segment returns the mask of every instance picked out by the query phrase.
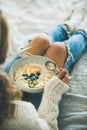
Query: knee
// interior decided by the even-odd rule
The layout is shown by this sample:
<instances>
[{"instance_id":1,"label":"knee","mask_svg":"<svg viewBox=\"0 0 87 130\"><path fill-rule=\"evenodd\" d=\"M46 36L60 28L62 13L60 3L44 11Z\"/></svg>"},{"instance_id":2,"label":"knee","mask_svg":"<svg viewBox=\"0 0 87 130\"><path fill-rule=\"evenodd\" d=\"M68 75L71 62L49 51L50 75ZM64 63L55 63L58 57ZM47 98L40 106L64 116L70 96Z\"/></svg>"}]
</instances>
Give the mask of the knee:
<instances>
[{"instance_id":1,"label":"knee","mask_svg":"<svg viewBox=\"0 0 87 130\"><path fill-rule=\"evenodd\" d=\"M47 57L53 60L59 67L63 67L66 59L67 57L67 49L65 44L64 44L56 43L58 44L53 44L47 51L45 54L45 57Z\"/></svg>"},{"instance_id":2,"label":"knee","mask_svg":"<svg viewBox=\"0 0 87 130\"><path fill-rule=\"evenodd\" d=\"M34 38L35 43L37 43L41 45L39 46L43 46L43 45L47 47L51 46L50 45L50 42L48 38L49 37L47 37L43 35L39 35Z\"/></svg>"},{"instance_id":3,"label":"knee","mask_svg":"<svg viewBox=\"0 0 87 130\"><path fill-rule=\"evenodd\" d=\"M59 55L66 55L67 51L65 44L60 44L56 43L58 44L54 44L50 47L50 51L52 54Z\"/></svg>"}]
</instances>

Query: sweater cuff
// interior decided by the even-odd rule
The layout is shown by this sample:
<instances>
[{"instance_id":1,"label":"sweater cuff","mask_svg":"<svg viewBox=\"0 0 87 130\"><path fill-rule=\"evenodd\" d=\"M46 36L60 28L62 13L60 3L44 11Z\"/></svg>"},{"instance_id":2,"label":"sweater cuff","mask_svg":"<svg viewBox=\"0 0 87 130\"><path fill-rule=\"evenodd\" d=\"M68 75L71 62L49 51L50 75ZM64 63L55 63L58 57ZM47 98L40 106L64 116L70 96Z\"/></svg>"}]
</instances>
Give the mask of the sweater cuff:
<instances>
[{"instance_id":1,"label":"sweater cuff","mask_svg":"<svg viewBox=\"0 0 87 130\"><path fill-rule=\"evenodd\" d=\"M53 93L58 95L59 93L60 96L64 93L69 89L69 86L58 78L57 76L54 76L46 85L44 92L47 91L51 94L52 93L53 95Z\"/></svg>"}]
</instances>

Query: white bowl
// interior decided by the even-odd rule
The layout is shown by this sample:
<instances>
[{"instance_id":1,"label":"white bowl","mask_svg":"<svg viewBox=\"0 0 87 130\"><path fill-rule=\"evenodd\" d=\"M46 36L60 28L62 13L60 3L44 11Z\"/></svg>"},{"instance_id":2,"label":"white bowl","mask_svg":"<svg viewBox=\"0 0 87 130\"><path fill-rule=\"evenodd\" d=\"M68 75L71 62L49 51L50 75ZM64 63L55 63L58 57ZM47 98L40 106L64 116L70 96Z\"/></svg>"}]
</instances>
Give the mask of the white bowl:
<instances>
[{"instance_id":1,"label":"white bowl","mask_svg":"<svg viewBox=\"0 0 87 130\"><path fill-rule=\"evenodd\" d=\"M14 75L16 70L21 67L27 64L32 63L39 64L37 63L45 65L45 64L47 61L51 61L54 62L50 59L42 56L38 56L34 55L35 56L29 56L21 58L15 62L12 66L10 70L10 76L13 81L19 88L25 92L32 93L38 93L43 91L45 89L43 88L29 88L22 85L24 84L21 84L21 85L14 81Z\"/></svg>"}]
</instances>

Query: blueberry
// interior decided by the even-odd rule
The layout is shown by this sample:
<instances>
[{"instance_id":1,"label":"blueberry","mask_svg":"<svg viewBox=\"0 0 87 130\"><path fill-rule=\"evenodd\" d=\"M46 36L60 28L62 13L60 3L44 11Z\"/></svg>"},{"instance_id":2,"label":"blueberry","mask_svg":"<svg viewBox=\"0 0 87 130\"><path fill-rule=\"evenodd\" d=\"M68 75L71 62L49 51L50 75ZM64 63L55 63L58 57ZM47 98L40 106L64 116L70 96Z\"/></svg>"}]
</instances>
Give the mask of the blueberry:
<instances>
[{"instance_id":1,"label":"blueberry","mask_svg":"<svg viewBox=\"0 0 87 130\"><path fill-rule=\"evenodd\" d=\"M35 75L36 74L32 73L31 72L30 77L35 76Z\"/></svg>"},{"instance_id":2,"label":"blueberry","mask_svg":"<svg viewBox=\"0 0 87 130\"><path fill-rule=\"evenodd\" d=\"M21 76L27 77L28 75L29 74L24 74Z\"/></svg>"},{"instance_id":3,"label":"blueberry","mask_svg":"<svg viewBox=\"0 0 87 130\"><path fill-rule=\"evenodd\" d=\"M30 77L31 80L35 80L36 79L35 76Z\"/></svg>"},{"instance_id":4,"label":"blueberry","mask_svg":"<svg viewBox=\"0 0 87 130\"><path fill-rule=\"evenodd\" d=\"M39 76L37 75L35 75L35 79L39 79Z\"/></svg>"},{"instance_id":5,"label":"blueberry","mask_svg":"<svg viewBox=\"0 0 87 130\"><path fill-rule=\"evenodd\" d=\"M42 74L40 72L36 72L36 75L40 76L38 75Z\"/></svg>"}]
</instances>

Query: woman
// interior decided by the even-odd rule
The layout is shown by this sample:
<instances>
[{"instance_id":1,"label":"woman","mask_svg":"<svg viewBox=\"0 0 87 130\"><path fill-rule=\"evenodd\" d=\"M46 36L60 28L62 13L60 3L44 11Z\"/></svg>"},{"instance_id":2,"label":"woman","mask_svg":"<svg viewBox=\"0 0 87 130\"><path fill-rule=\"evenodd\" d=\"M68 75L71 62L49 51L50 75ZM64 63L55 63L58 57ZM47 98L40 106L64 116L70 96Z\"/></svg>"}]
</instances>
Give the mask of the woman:
<instances>
[{"instance_id":1,"label":"woman","mask_svg":"<svg viewBox=\"0 0 87 130\"><path fill-rule=\"evenodd\" d=\"M43 96L42 101L37 112L35 108L31 103L23 101L20 100L22 96L22 94L20 90L14 86L14 85L7 74L0 72L0 130L31 130L57 130L57 117L59 112L58 109L57 103L61 98L62 94L68 90L68 85L66 84L68 80L65 75L69 73L64 69L60 69L60 72L57 73L57 76L54 76L46 85ZM1 53L0 57L2 56L4 58L0 58L0 59L0 63L4 62L5 61L8 48L8 25L4 18L2 14L2 12L0 12L1 17L0 18L1 25L0 28L0 41L1 39L0 45L0 49L3 50Z\"/></svg>"},{"instance_id":2,"label":"woman","mask_svg":"<svg viewBox=\"0 0 87 130\"><path fill-rule=\"evenodd\" d=\"M65 76L65 75L69 73L64 69L60 69L60 72L58 72L57 76L55 76L46 84L43 95L41 103L37 112L35 108L30 102L21 101L21 91L13 85L12 81L10 79L7 74L3 73L0 73L0 130L38 130L58 130L57 125L57 117L59 113L57 103L61 98L62 94L68 90L68 85L66 84L68 80Z\"/></svg>"}]
</instances>

